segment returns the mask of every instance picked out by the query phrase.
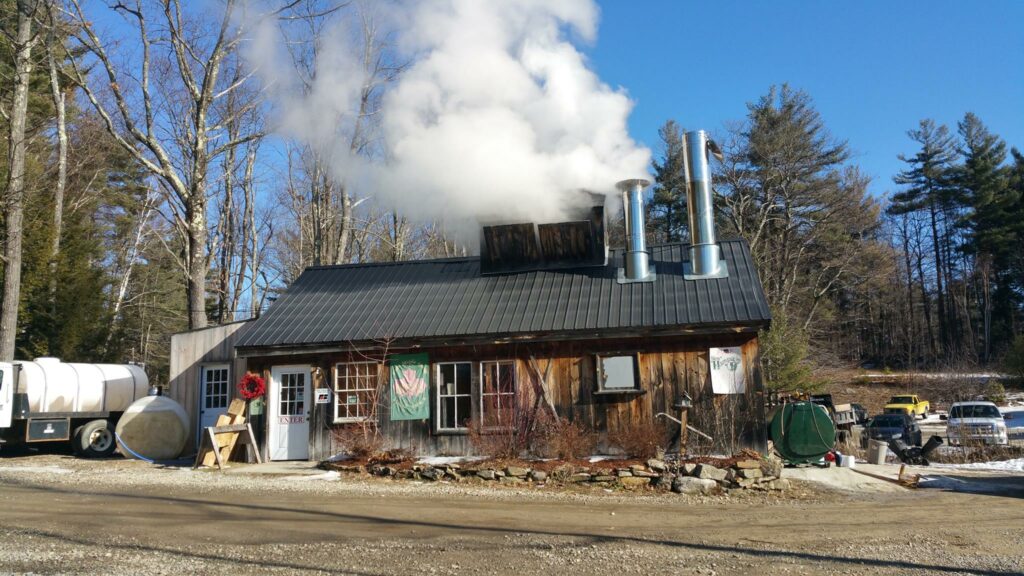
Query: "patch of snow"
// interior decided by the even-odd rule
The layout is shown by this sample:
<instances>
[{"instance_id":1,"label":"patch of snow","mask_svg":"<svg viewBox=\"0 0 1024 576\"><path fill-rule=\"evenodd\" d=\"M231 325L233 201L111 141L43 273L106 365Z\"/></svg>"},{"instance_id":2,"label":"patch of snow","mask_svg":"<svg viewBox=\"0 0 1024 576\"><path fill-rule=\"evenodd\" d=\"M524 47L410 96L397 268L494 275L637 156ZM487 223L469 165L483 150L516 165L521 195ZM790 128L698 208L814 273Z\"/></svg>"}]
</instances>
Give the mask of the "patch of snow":
<instances>
[{"instance_id":1,"label":"patch of snow","mask_svg":"<svg viewBox=\"0 0 1024 576\"><path fill-rule=\"evenodd\" d=\"M1024 458L1019 458L1010 460L959 464L932 464L932 468L957 469L1007 472L1024 472Z\"/></svg>"},{"instance_id":2,"label":"patch of snow","mask_svg":"<svg viewBox=\"0 0 1024 576\"><path fill-rule=\"evenodd\" d=\"M417 463L432 466L442 466L452 464L459 464L484 460L486 458L482 456L457 456L451 457L433 456L431 457L426 457L418 460Z\"/></svg>"},{"instance_id":3,"label":"patch of snow","mask_svg":"<svg viewBox=\"0 0 1024 576\"><path fill-rule=\"evenodd\" d=\"M608 460L617 459L618 457L610 455L594 455L588 458L589 463L594 463Z\"/></svg>"},{"instance_id":4,"label":"patch of snow","mask_svg":"<svg viewBox=\"0 0 1024 576\"><path fill-rule=\"evenodd\" d=\"M331 462L337 462L344 461L352 459L351 455L344 453L338 453L328 458L326 461Z\"/></svg>"}]
</instances>

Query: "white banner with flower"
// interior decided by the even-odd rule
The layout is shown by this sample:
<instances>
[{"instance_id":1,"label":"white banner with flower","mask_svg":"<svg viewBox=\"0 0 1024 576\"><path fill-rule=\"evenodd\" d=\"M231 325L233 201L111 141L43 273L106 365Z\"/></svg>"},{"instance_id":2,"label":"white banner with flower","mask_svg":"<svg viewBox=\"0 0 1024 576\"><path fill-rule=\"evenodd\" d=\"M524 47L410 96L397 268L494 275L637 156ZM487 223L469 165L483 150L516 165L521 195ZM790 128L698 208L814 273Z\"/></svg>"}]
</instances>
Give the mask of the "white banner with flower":
<instances>
[{"instance_id":1,"label":"white banner with flower","mask_svg":"<svg viewBox=\"0 0 1024 576\"><path fill-rule=\"evenodd\" d=\"M711 348L709 353L712 385L714 394L741 394L746 392L746 373L744 369L741 347L725 347L723 348Z\"/></svg>"}]
</instances>

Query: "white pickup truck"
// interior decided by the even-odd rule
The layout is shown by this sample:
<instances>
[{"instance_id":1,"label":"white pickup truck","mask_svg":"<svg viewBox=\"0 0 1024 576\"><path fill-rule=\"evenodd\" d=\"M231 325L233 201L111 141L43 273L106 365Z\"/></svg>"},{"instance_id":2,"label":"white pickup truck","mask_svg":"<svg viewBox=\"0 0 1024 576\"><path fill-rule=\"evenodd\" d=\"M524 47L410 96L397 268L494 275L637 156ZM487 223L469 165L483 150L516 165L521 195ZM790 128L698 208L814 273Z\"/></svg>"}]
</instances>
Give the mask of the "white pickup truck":
<instances>
[{"instance_id":1,"label":"white pickup truck","mask_svg":"<svg viewBox=\"0 0 1024 576\"><path fill-rule=\"evenodd\" d=\"M148 391L148 378L142 366L127 364L93 364L65 363L55 358L39 358L34 361L0 362L0 447L19 445L24 443L69 442L77 454L88 457L109 456L116 448L114 429L124 410L137 399L146 396Z\"/></svg>"},{"instance_id":2,"label":"white pickup truck","mask_svg":"<svg viewBox=\"0 0 1024 576\"><path fill-rule=\"evenodd\" d=\"M1007 427L1003 416L993 402L973 401L971 402L956 402L950 408L947 423L947 437L951 445L974 442L1002 445L1008 444L1008 436Z\"/></svg>"}]
</instances>

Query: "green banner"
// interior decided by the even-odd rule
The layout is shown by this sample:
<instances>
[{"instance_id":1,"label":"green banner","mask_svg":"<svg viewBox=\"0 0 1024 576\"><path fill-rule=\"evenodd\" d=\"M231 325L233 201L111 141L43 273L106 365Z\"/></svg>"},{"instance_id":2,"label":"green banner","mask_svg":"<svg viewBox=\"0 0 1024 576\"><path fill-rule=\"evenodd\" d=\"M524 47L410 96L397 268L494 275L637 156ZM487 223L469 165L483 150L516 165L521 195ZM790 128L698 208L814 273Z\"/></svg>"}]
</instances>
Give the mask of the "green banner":
<instances>
[{"instance_id":1,"label":"green banner","mask_svg":"<svg viewBox=\"0 0 1024 576\"><path fill-rule=\"evenodd\" d=\"M429 359L427 354L394 355L390 357L391 397L391 421L429 419Z\"/></svg>"}]
</instances>

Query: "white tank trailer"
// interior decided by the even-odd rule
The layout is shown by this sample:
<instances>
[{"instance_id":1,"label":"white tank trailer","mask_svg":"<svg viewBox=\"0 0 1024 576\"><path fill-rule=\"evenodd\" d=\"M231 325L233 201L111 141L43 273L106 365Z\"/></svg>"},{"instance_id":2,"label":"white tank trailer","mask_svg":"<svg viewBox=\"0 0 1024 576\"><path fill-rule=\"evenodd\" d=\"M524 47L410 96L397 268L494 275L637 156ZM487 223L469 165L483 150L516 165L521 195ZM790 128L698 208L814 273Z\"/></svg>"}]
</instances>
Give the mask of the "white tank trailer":
<instances>
[{"instance_id":1,"label":"white tank trailer","mask_svg":"<svg viewBox=\"0 0 1024 576\"><path fill-rule=\"evenodd\" d=\"M111 455L117 446L114 431L120 417L133 402L148 395L149 379L141 366L129 364L101 364L65 363L56 358L39 358L34 361L0 362L0 445L18 445L24 443L69 442L76 453L86 457L101 457Z\"/></svg>"}]
</instances>

